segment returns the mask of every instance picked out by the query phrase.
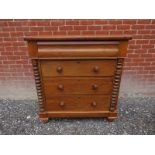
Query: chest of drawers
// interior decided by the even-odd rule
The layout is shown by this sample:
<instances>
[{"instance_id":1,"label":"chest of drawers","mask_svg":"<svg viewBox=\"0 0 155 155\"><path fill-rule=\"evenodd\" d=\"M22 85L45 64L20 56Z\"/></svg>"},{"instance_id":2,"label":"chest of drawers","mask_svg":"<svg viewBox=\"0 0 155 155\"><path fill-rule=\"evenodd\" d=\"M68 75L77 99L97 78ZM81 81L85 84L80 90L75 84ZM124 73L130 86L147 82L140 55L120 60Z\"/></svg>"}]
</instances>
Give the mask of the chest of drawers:
<instances>
[{"instance_id":1,"label":"chest of drawers","mask_svg":"<svg viewBox=\"0 0 155 155\"><path fill-rule=\"evenodd\" d=\"M40 110L39 115L40 120L46 121L50 118L61 117L106 117L111 121L117 118L117 103L119 91L123 62L126 55L127 50L128 40L132 38L129 36L70 36L54 36L52 37L28 37L24 39L28 41L29 54L32 61L37 92Z\"/></svg>"}]
</instances>

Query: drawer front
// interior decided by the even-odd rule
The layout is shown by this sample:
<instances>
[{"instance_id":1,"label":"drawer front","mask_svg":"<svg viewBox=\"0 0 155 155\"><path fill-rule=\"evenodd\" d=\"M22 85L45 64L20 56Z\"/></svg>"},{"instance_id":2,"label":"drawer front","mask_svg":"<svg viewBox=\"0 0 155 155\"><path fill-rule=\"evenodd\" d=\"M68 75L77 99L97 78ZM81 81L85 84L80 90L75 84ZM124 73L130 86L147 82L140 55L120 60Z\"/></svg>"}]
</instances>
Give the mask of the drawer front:
<instances>
[{"instance_id":1,"label":"drawer front","mask_svg":"<svg viewBox=\"0 0 155 155\"><path fill-rule=\"evenodd\" d=\"M63 76L113 76L115 71L116 61L114 60L83 60L75 61L71 60L61 61L57 61L43 60L42 62L41 60L42 74L45 77Z\"/></svg>"},{"instance_id":2,"label":"drawer front","mask_svg":"<svg viewBox=\"0 0 155 155\"><path fill-rule=\"evenodd\" d=\"M65 45L61 45L57 43L56 41L54 46L54 41L52 45L48 45L44 43L41 43L38 47L38 56L41 57L57 57L55 58L62 57L92 57L92 58L97 56L98 57L117 57L119 53L118 43L117 45L117 43L112 45L113 44L105 44L105 42L99 43L99 45L96 41L97 44L96 45L92 45L92 42L89 42L89 44L85 42L87 44L82 44L82 43L78 45L73 43L74 42L66 42ZM63 42L58 42L61 43Z\"/></svg>"},{"instance_id":3,"label":"drawer front","mask_svg":"<svg viewBox=\"0 0 155 155\"><path fill-rule=\"evenodd\" d=\"M82 96L74 95L72 96L66 95L62 96L52 96L50 100L46 100L46 107L45 107L47 111L103 111L101 110L106 111L110 110L109 109L110 103L110 96L102 95L80 95Z\"/></svg>"},{"instance_id":4,"label":"drawer front","mask_svg":"<svg viewBox=\"0 0 155 155\"><path fill-rule=\"evenodd\" d=\"M60 77L56 78L44 78L44 86L46 97L47 99L51 97L51 95L55 95L72 94L111 94L112 90L112 86L113 78L111 77L103 78L97 77L99 78L91 78L93 77L87 78L76 78L78 77L72 78L63 78Z\"/></svg>"}]
</instances>

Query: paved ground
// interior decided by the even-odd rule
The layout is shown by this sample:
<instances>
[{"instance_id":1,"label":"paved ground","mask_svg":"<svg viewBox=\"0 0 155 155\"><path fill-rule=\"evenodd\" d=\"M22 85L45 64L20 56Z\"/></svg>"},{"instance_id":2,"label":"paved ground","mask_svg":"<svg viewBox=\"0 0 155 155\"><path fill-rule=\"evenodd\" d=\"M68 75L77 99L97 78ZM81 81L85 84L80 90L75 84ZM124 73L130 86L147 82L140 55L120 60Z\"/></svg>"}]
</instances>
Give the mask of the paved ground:
<instances>
[{"instance_id":1,"label":"paved ground","mask_svg":"<svg viewBox=\"0 0 155 155\"><path fill-rule=\"evenodd\" d=\"M101 118L91 119L51 119L48 123L44 124L39 121L37 116L38 108L36 101L26 101L28 100L22 101L4 100L0 100L0 134L10 134L8 135L17 134L23 135L26 134L56 134L54 135L61 134L77 134L75 135L84 134L98 134L96 135L103 134L155 134L155 98L129 98L125 99L121 98L119 102L120 102L119 107L119 117L117 121L113 122L109 122L105 119Z\"/></svg>"}]
</instances>

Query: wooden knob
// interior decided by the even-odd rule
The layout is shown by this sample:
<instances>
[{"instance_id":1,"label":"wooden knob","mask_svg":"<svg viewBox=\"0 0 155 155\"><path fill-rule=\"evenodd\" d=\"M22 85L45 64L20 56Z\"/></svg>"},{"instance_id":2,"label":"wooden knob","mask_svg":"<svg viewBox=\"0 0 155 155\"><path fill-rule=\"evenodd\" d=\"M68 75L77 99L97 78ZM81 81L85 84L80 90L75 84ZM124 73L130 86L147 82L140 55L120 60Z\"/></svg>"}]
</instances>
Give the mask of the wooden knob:
<instances>
[{"instance_id":1,"label":"wooden knob","mask_svg":"<svg viewBox=\"0 0 155 155\"><path fill-rule=\"evenodd\" d=\"M94 107L98 106L97 105L97 104L94 100L91 105Z\"/></svg>"},{"instance_id":2,"label":"wooden knob","mask_svg":"<svg viewBox=\"0 0 155 155\"><path fill-rule=\"evenodd\" d=\"M57 72L60 73L62 73L63 69L61 66L58 66L57 68Z\"/></svg>"},{"instance_id":3,"label":"wooden knob","mask_svg":"<svg viewBox=\"0 0 155 155\"><path fill-rule=\"evenodd\" d=\"M61 84L59 84L58 87L59 90L64 90L64 86Z\"/></svg>"},{"instance_id":4,"label":"wooden knob","mask_svg":"<svg viewBox=\"0 0 155 155\"><path fill-rule=\"evenodd\" d=\"M64 105L66 104L62 101L58 104L62 107L66 106Z\"/></svg>"},{"instance_id":5,"label":"wooden knob","mask_svg":"<svg viewBox=\"0 0 155 155\"><path fill-rule=\"evenodd\" d=\"M95 73L98 73L99 71L99 67L97 66L96 65L93 69Z\"/></svg>"},{"instance_id":6,"label":"wooden knob","mask_svg":"<svg viewBox=\"0 0 155 155\"><path fill-rule=\"evenodd\" d=\"M98 89L98 85L94 84L93 86L92 84L92 89L95 90L97 90Z\"/></svg>"}]
</instances>

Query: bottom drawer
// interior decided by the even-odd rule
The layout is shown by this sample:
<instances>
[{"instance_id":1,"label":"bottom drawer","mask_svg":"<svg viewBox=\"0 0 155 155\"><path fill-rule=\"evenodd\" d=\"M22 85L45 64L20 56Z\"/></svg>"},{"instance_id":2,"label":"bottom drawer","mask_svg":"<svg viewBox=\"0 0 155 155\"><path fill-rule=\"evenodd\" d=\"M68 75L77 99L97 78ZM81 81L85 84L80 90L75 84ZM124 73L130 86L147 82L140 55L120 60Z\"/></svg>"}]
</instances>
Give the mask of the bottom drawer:
<instances>
[{"instance_id":1,"label":"bottom drawer","mask_svg":"<svg viewBox=\"0 0 155 155\"><path fill-rule=\"evenodd\" d=\"M45 105L46 111L107 111L109 110L110 102L110 95L80 95L82 96L76 95L72 96L66 95L62 96L52 96L50 100L49 98L46 102L46 107Z\"/></svg>"}]
</instances>

